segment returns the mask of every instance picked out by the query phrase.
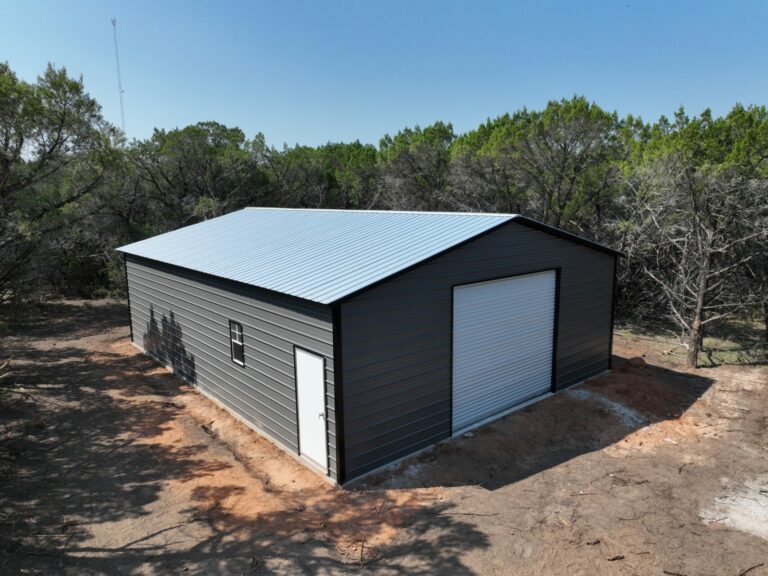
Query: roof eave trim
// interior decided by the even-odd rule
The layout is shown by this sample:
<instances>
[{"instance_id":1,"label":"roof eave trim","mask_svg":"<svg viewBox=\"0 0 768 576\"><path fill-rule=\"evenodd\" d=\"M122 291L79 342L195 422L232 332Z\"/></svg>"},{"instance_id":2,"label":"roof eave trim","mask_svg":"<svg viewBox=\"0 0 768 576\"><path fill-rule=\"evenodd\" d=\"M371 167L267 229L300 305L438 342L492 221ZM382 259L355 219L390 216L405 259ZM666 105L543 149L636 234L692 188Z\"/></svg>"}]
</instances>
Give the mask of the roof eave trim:
<instances>
[{"instance_id":1,"label":"roof eave trim","mask_svg":"<svg viewBox=\"0 0 768 576\"><path fill-rule=\"evenodd\" d=\"M589 248L604 252L611 255L621 257L625 257L624 253L599 243L546 224L537 221L527 217L515 214L512 218L513 221L538 230L547 233L566 239Z\"/></svg>"},{"instance_id":2,"label":"roof eave trim","mask_svg":"<svg viewBox=\"0 0 768 576\"><path fill-rule=\"evenodd\" d=\"M115 249L133 258L150 262L200 275L205 277L212 278L252 289L260 290L289 299L293 299L319 306L329 307L336 301L322 301L277 290L250 283L203 271L147 257L142 255Z\"/></svg>"}]
</instances>

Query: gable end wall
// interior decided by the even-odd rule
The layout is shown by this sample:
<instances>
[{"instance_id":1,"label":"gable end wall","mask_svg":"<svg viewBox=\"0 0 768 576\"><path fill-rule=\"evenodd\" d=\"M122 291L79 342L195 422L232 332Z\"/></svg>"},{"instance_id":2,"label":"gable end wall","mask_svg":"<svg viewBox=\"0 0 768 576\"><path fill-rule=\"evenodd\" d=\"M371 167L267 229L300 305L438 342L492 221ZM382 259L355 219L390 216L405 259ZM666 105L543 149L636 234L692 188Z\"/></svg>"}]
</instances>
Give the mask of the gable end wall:
<instances>
[{"instance_id":1,"label":"gable end wall","mask_svg":"<svg viewBox=\"0 0 768 576\"><path fill-rule=\"evenodd\" d=\"M510 223L357 295L341 304L343 367L344 434L346 479L350 479L450 436L451 414L452 286L548 269L561 268L556 352L557 390L609 369L612 320L614 256L514 222Z\"/></svg>"}]
</instances>

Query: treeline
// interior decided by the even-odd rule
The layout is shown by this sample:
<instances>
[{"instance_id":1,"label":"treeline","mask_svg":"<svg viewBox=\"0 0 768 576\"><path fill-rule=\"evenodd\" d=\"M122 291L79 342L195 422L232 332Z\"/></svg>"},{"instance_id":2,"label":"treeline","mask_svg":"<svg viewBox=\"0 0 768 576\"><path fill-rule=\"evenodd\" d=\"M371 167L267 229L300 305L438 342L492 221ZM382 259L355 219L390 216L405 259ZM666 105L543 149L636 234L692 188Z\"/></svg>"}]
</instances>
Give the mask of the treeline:
<instances>
[{"instance_id":1,"label":"treeline","mask_svg":"<svg viewBox=\"0 0 768 576\"><path fill-rule=\"evenodd\" d=\"M650 124L632 116L620 117L581 97L551 102L542 111L523 110L492 119L468 133L457 135L448 123L404 129L372 146L358 142L275 148L260 134L249 140L241 130L209 121L170 131L156 130L151 138L129 142L101 116L99 105L88 95L81 80L70 78L64 69L49 67L35 83L22 82L6 64L0 66L0 302L11 304L52 295L91 296L120 295L124 289L122 261L113 251L116 246L249 206L516 212L602 242L624 252L619 280L619 317L624 321L674 327L689 347L689 362L694 364L705 332L728 318L768 319L768 112L764 106L735 106L725 117L715 117L708 111L691 117L683 110Z\"/></svg>"}]
</instances>

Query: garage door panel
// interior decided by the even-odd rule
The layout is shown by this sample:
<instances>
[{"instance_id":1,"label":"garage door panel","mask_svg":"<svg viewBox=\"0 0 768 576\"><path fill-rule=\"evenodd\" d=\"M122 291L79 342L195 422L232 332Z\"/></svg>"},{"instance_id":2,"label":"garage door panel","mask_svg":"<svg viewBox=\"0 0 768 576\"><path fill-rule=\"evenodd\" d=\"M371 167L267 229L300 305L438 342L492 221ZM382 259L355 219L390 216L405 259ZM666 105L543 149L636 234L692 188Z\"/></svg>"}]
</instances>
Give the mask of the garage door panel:
<instances>
[{"instance_id":1,"label":"garage door panel","mask_svg":"<svg viewBox=\"0 0 768 576\"><path fill-rule=\"evenodd\" d=\"M476 317L470 321L474 324L480 322L483 326L476 326L466 329L463 336L467 337L467 344L476 348L489 345L488 341L484 337L486 334L503 332L507 331L509 319L502 321L494 319L494 321L487 321L480 317ZM538 322L541 318L546 316L547 311L543 309L535 314L527 315L522 314L515 318L515 322L519 324L530 324ZM528 338L538 338L543 341L547 334L521 334L507 334L507 340L524 340Z\"/></svg>"},{"instance_id":2,"label":"garage door panel","mask_svg":"<svg viewBox=\"0 0 768 576\"><path fill-rule=\"evenodd\" d=\"M501 398L505 397L516 398L520 396L525 397L523 401L528 399L528 393L532 390L536 391L542 384L545 388L545 391L549 390L551 383L550 378L544 378L530 367L526 370L520 370L518 373L524 382L517 386L505 386L508 382L508 374L500 371L493 374L482 375L485 386L479 386L473 389L471 393L466 393L461 397L467 400L471 400L478 404L487 401L492 402L493 398Z\"/></svg>"},{"instance_id":3,"label":"garage door panel","mask_svg":"<svg viewBox=\"0 0 768 576\"><path fill-rule=\"evenodd\" d=\"M555 270L462 286L454 288L453 337L453 431L455 432L549 391L551 386L556 280Z\"/></svg>"},{"instance_id":4,"label":"garage door panel","mask_svg":"<svg viewBox=\"0 0 768 576\"><path fill-rule=\"evenodd\" d=\"M517 362L493 363L491 357L486 361L487 367L480 368L476 370L467 369L454 371L454 377L461 379L476 382L476 385L470 388L481 388L485 386L484 382L489 378L494 378L497 376L509 379L511 375L522 376L523 373L538 372L543 372L542 367L545 363L551 361L551 356L546 353L534 353L524 359ZM549 378L551 374L545 374ZM486 360L481 357L481 361Z\"/></svg>"},{"instance_id":5,"label":"garage door panel","mask_svg":"<svg viewBox=\"0 0 768 576\"><path fill-rule=\"evenodd\" d=\"M482 306L468 306L460 308L460 314L459 319L462 320L462 316L471 317L488 322L492 325L498 325L509 319L506 316L498 317L498 310L494 307L509 303L505 300L489 300L488 302L484 302ZM546 313L550 307L551 303L546 303L534 302L528 304L526 308L517 310L517 318L524 319L532 319Z\"/></svg>"},{"instance_id":6,"label":"garage door panel","mask_svg":"<svg viewBox=\"0 0 768 576\"><path fill-rule=\"evenodd\" d=\"M457 369L465 365L469 369L476 369L472 366L473 362L467 364L464 360L496 359L495 364L503 361L496 355L506 353L511 347L520 348L527 347L531 354L535 354L540 347L549 347L551 343L552 332L546 333L541 337L522 335L496 340L484 345L483 341L488 332L478 331L464 336L471 337L476 343L469 343L458 356ZM511 357L510 362L521 360L517 357ZM548 354L547 349L543 353Z\"/></svg>"},{"instance_id":7,"label":"garage door panel","mask_svg":"<svg viewBox=\"0 0 768 576\"><path fill-rule=\"evenodd\" d=\"M503 390L498 390L492 384L496 383L506 388L515 389L526 386L525 382L532 379L545 381L548 389L551 384L551 376L542 369L543 365L551 359L550 355L537 354L528 361L515 364L508 364L496 366L488 369L471 373L467 372L457 375L475 381L477 385L458 390L463 395L458 398L469 397L476 397L484 393L493 394L503 392ZM512 372L513 378L509 377Z\"/></svg>"}]
</instances>

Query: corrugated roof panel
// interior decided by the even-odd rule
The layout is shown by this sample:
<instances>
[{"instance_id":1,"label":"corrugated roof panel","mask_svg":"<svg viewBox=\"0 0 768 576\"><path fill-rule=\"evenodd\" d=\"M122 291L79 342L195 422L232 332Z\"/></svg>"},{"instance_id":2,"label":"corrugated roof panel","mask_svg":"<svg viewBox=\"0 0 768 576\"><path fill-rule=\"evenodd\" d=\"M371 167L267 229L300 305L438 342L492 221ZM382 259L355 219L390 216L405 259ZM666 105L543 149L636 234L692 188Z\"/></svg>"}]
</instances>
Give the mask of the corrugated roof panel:
<instances>
[{"instance_id":1,"label":"corrugated roof panel","mask_svg":"<svg viewBox=\"0 0 768 576\"><path fill-rule=\"evenodd\" d=\"M452 213L247 208L243 210L118 248L123 252L326 304L334 302L516 217L512 215Z\"/></svg>"}]
</instances>

